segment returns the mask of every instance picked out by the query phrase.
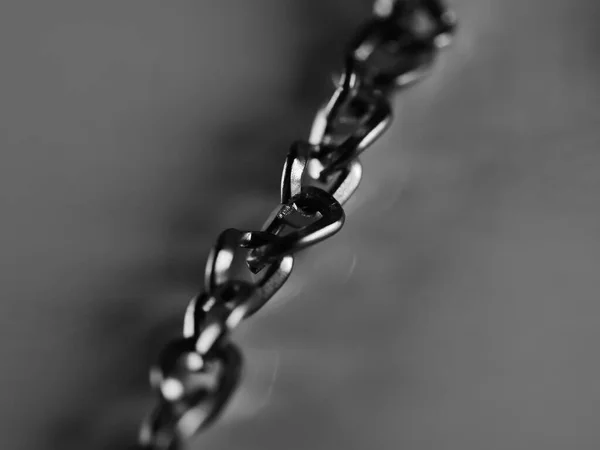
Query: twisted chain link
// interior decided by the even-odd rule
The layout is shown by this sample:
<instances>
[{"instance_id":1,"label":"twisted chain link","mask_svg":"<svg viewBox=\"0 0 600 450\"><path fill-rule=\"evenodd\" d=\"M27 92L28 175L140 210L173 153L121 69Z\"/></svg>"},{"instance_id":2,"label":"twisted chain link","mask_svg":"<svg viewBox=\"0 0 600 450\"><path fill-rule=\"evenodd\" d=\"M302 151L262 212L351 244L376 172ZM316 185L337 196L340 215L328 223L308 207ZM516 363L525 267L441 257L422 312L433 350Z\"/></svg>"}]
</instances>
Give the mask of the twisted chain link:
<instances>
[{"instance_id":1,"label":"twisted chain link","mask_svg":"<svg viewBox=\"0 0 600 450\"><path fill-rule=\"evenodd\" d=\"M376 0L373 17L364 24L346 50L343 70L335 91L331 98L316 114L308 140L294 143L285 161L281 183L281 200L260 231L225 230L220 235L208 258L205 271L204 290L190 302L185 314L182 337L171 342L164 348L151 372L151 384L159 396L158 405L142 424L139 440L142 448L156 450L178 450L185 441L216 419L232 395L240 378L242 359L239 351L228 337L241 321L253 315L271 299L287 280L292 270L296 253L336 234L343 226L345 215L342 205L353 195L362 178L362 167L358 157L380 137L392 121L391 99L396 93L424 77L431 67L440 49L448 45L455 28L455 16L440 0ZM249 269L244 277L238 274L244 265Z\"/></svg>"}]
</instances>

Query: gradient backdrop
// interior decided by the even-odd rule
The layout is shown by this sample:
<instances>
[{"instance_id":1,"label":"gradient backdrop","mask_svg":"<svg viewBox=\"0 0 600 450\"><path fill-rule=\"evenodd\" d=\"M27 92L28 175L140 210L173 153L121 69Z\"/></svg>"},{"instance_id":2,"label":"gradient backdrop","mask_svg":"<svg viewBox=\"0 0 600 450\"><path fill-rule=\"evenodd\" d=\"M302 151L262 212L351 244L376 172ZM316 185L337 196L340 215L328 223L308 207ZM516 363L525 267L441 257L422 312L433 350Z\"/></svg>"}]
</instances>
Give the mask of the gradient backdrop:
<instances>
[{"instance_id":1,"label":"gradient backdrop","mask_svg":"<svg viewBox=\"0 0 600 450\"><path fill-rule=\"evenodd\" d=\"M364 156L365 179L349 210L346 228L335 238L301 256L289 284L268 308L236 333L247 359L243 386L221 422L192 445L196 449L377 450L592 450L600 447L600 211L600 93L599 2L591 0L455 0L462 27L456 42L427 81L398 100L395 125L382 141ZM258 227L277 202L281 166L291 140L307 136L314 109L331 94L329 72L339 67L341 47L370 10L371 1L313 0L142 1L2 0L0 7L0 278L0 449L94 450L127 448L152 400L146 372L162 343L177 332L186 303L200 285L205 258L217 234L226 227Z\"/></svg>"}]
</instances>

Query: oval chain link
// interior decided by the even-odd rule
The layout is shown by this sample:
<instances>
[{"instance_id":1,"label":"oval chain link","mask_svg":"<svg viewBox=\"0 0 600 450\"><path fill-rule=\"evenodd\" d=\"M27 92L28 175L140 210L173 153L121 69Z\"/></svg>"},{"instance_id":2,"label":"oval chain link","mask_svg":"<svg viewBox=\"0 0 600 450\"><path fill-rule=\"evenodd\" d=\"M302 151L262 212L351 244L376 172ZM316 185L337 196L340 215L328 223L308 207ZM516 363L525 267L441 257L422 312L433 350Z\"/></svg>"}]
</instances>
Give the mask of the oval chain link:
<instances>
[{"instance_id":1,"label":"oval chain link","mask_svg":"<svg viewBox=\"0 0 600 450\"><path fill-rule=\"evenodd\" d=\"M150 380L159 397L158 405L142 424L139 439L142 448L156 450L178 450L190 438L214 421L224 409L235 390L241 374L242 356L230 339L230 335L240 322L256 313L281 289L292 271L295 254L336 234L343 226L345 215L342 207L352 196L362 179L362 167L358 157L380 137L392 121L392 95L423 78L429 71L439 50L447 46L456 27L456 17L441 0L375 0L373 17L359 31L348 47L342 75L330 100L317 112L307 141L298 141L292 145L284 164L281 182L281 200L260 231L224 230L208 256L204 277L204 290L190 301L184 317L183 336L171 342L164 348L150 374Z\"/></svg>"}]
</instances>

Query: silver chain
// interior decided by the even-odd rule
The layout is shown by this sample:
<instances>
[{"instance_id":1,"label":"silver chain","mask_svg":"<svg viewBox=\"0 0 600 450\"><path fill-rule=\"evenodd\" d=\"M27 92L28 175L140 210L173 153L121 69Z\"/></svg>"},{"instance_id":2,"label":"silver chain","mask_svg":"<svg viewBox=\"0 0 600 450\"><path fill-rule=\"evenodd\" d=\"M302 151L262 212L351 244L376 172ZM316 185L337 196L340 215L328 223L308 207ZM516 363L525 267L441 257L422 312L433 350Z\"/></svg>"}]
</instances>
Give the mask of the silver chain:
<instances>
[{"instance_id":1,"label":"silver chain","mask_svg":"<svg viewBox=\"0 0 600 450\"><path fill-rule=\"evenodd\" d=\"M362 167L358 157L380 137L392 121L392 96L423 78L429 71L440 49L448 45L456 27L455 15L439 0L376 0L373 15L360 29L346 50L344 65L337 87L331 98L316 114L308 140L294 143L285 161L281 183L281 201L259 232L228 229L222 232L208 258L205 272L204 291L191 300L185 314L182 337L171 342L164 348L151 372L151 384L159 396L158 405L142 424L139 440L142 449L177 450L190 438L217 418L234 392L240 378L242 361L240 352L230 340L230 335L240 322L256 313L275 295L291 274L296 253L336 234L344 225L345 213L342 207L358 188L362 175ZM240 275L240 266L249 268L244 276Z\"/></svg>"}]
</instances>

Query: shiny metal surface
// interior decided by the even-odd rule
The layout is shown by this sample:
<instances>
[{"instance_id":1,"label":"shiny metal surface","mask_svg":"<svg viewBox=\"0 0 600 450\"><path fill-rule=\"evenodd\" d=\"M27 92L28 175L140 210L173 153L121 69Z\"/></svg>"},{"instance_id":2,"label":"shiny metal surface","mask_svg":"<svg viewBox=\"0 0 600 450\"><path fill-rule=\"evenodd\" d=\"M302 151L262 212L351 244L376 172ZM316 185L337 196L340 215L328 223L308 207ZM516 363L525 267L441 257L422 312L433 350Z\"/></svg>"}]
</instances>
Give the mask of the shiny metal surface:
<instances>
[{"instance_id":1,"label":"shiny metal surface","mask_svg":"<svg viewBox=\"0 0 600 450\"><path fill-rule=\"evenodd\" d=\"M155 450L174 450L183 447L183 440L189 438L218 418L238 383L241 373L241 354L233 344L229 343L215 351L213 355L205 361L201 369L194 370L193 375L202 377L202 383L197 383L180 399L162 401L143 423L140 432L140 445L144 448ZM167 350L174 353L170 357L182 357L186 355L194 354L193 350L194 344L191 339L176 341L176 345L169 346ZM207 372L214 372L208 376L212 378L210 382L206 381ZM203 373L199 372L204 369Z\"/></svg>"},{"instance_id":2,"label":"shiny metal surface","mask_svg":"<svg viewBox=\"0 0 600 450\"><path fill-rule=\"evenodd\" d=\"M345 70L339 85L329 102L318 112L312 126L308 143L295 142L286 158L281 179L280 203L260 230L244 232L230 228L221 233L207 259L204 281L204 292L192 299L185 313L183 339L169 343L151 373L151 382L159 394L159 406L143 425L140 434L140 442L143 446L163 450L176 450L185 439L190 438L220 412L231 396L239 375L240 362L235 349L229 341L231 332L246 318L258 311L282 286L290 274L293 264L293 255L336 234L344 225L345 213L342 206L356 190L362 175L362 167L356 158L380 137L390 124L392 115L389 96L393 93L392 84L403 88L405 76L415 78L430 66L437 48L435 39L454 30L440 21L446 16L445 9L432 0L397 2L392 6L388 15L374 18L360 31L345 59ZM370 61L374 53L391 44L395 61L390 69L382 69ZM260 276L257 282L242 281L236 271L235 260L242 250L248 250L243 262L254 273ZM199 384L194 382L215 356L224 368L210 388L206 387L206 375L202 373ZM434 14L434 30L424 35L413 26L415 15L424 11Z\"/></svg>"},{"instance_id":3,"label":"shiny metal surface","mask_svg":"<svg viewBox=\"0 0 600 450\"><path fill-rule=\"evenodd\" d=\"M339 115L339 111L343 105L347 104L348 101L358 93L359 83L359 75L356 70L353 58L347 55L344 68L336 90L328 102L316 113L310 133L309 138L310 143L316 145L323 144L332 127L332 119Z\"/></svg>"},{"instance_id":4,"label":"shiny metal surface","mask_svg":"<svg viewBox=\"0 0 600 450\"><path fill-rule=\"evenodd\" d=\"M344 210L334 197L320 188L309 186L304 189L298 194L290 199L288 203L277 208L272 216L264 225L262 231L274 235L279 235L290 226L295 230L282 235L277 239L252 250L249 255L248 260L250 267L261 267L265 262L295 253L324 240L334 235L342 228L345 218Z\"/></svg>"},{"instance_id":5,"label":"shiny metal surface","mask_svg":"<svg viewBox=\"0 0 600 450\"><path fill-rule=\"evenodd\" d=\"M365 99L359 99L366 104L363 105L366 111L366 117L353 117L352 119L361 125L354 132L344 140L331 148L328 146L322 159L323 168L320 173L320 177L327 177L336 172L346 167L379 138L391 123L392 115L391 108L387 99L381 95L375 95L371 98ZM350 102L358 100L354 97ZM338 118L330 118L333 121Z\"/></svg>"},{"instance_id":6,"label":"shiny metal surface","mask_svg":"<svg viewBox=\"0 0 600 450\"><path fill-rule=\"evenodd\" d=\"M291 198L301 193L302 189L310 185L316 185L330 194L343 206L352 196L358 187L362 176L362 167L359 160L355 157L341 169L329 176L323 174L324 165L319 160L320 146L297 141L292 147L285 161L281 183L281 204L290 203ZM316 174L313 178L311 171Z\"/></svg>"},{"instance_id":7,"label":"shiny metal surface","mask_svg":"<svg viewBox=\"0 0 600 450\"><path fill-rule=\"evenodd\" d=\"M228 229L222 232L208 257L205 272L205 280L204 293L213 293L224 284L236 280L247 279L251 282L253 291L248 301L249 307L245 319L256 313L270 299L275 295L285 282L291 273L293 267L294 259L292 255L288 255L272 260L267 266L261 266L259 270L253 270L254 274L248 274L245 278L240 272L240 266L251 266L247 252L275 241L276 237L270 233L254 232L245 232L234 229ZM235 264L239 258L243 258L240 264Z\"/></svg>"},{"instance_id":8,"label":"shiny metal surface","mask_svg":"<svg viewBox=\"0 0 600 450\"><path fill-rule=\"evenodd\" d=\"M361 157L365 175L360 188L345 207L348 218L342 234L297 257L293 275L267 307L233 334L245 356L243 381L221 419L190 443L190 449L388 450L569 449L594 450L599 447L600 303L596 301L600 260L598 199L599 185L600 54L597 50L599 2L592 0L452 0L462 24L451 52L440 59L433 74L393 102L395 121L383 138ZM68 0L0 1L2 72L0 114L1 305L2 401L0 405L2 447L23 450L122 450L136 438L139 421L153 406L146 374L164 343L178 334L185 305L201 286L205 258L223 228L255 229L278 201L278 177L291 140L305 137L319 102L330 95L329 73L336 71L345 39L369 13L370 1L233 0L229 2L75 2Z\"/></svg>"},{"instance_id":9,"label":"shiny metal surface","mask_svg":"<svg viewBox=\"0 0 600 450\"><path fill-rule=\"evenodd\" d=\"M356 64L366 68L369 73L367 77L372 84L382 90L388 90L393 84L398 88L405 87L417 81L427 74L434 62L437 50L446 47L450 42L456 27L456 19L454 13L439 0L423 1L388 1L376 2L374 9L377 18L365 25L351 46L351 56ZM384 67L367 63L377 52L382 50L390 60ZM425 19L429 24L423 26Z\"/></svg>"}]
</instances>

